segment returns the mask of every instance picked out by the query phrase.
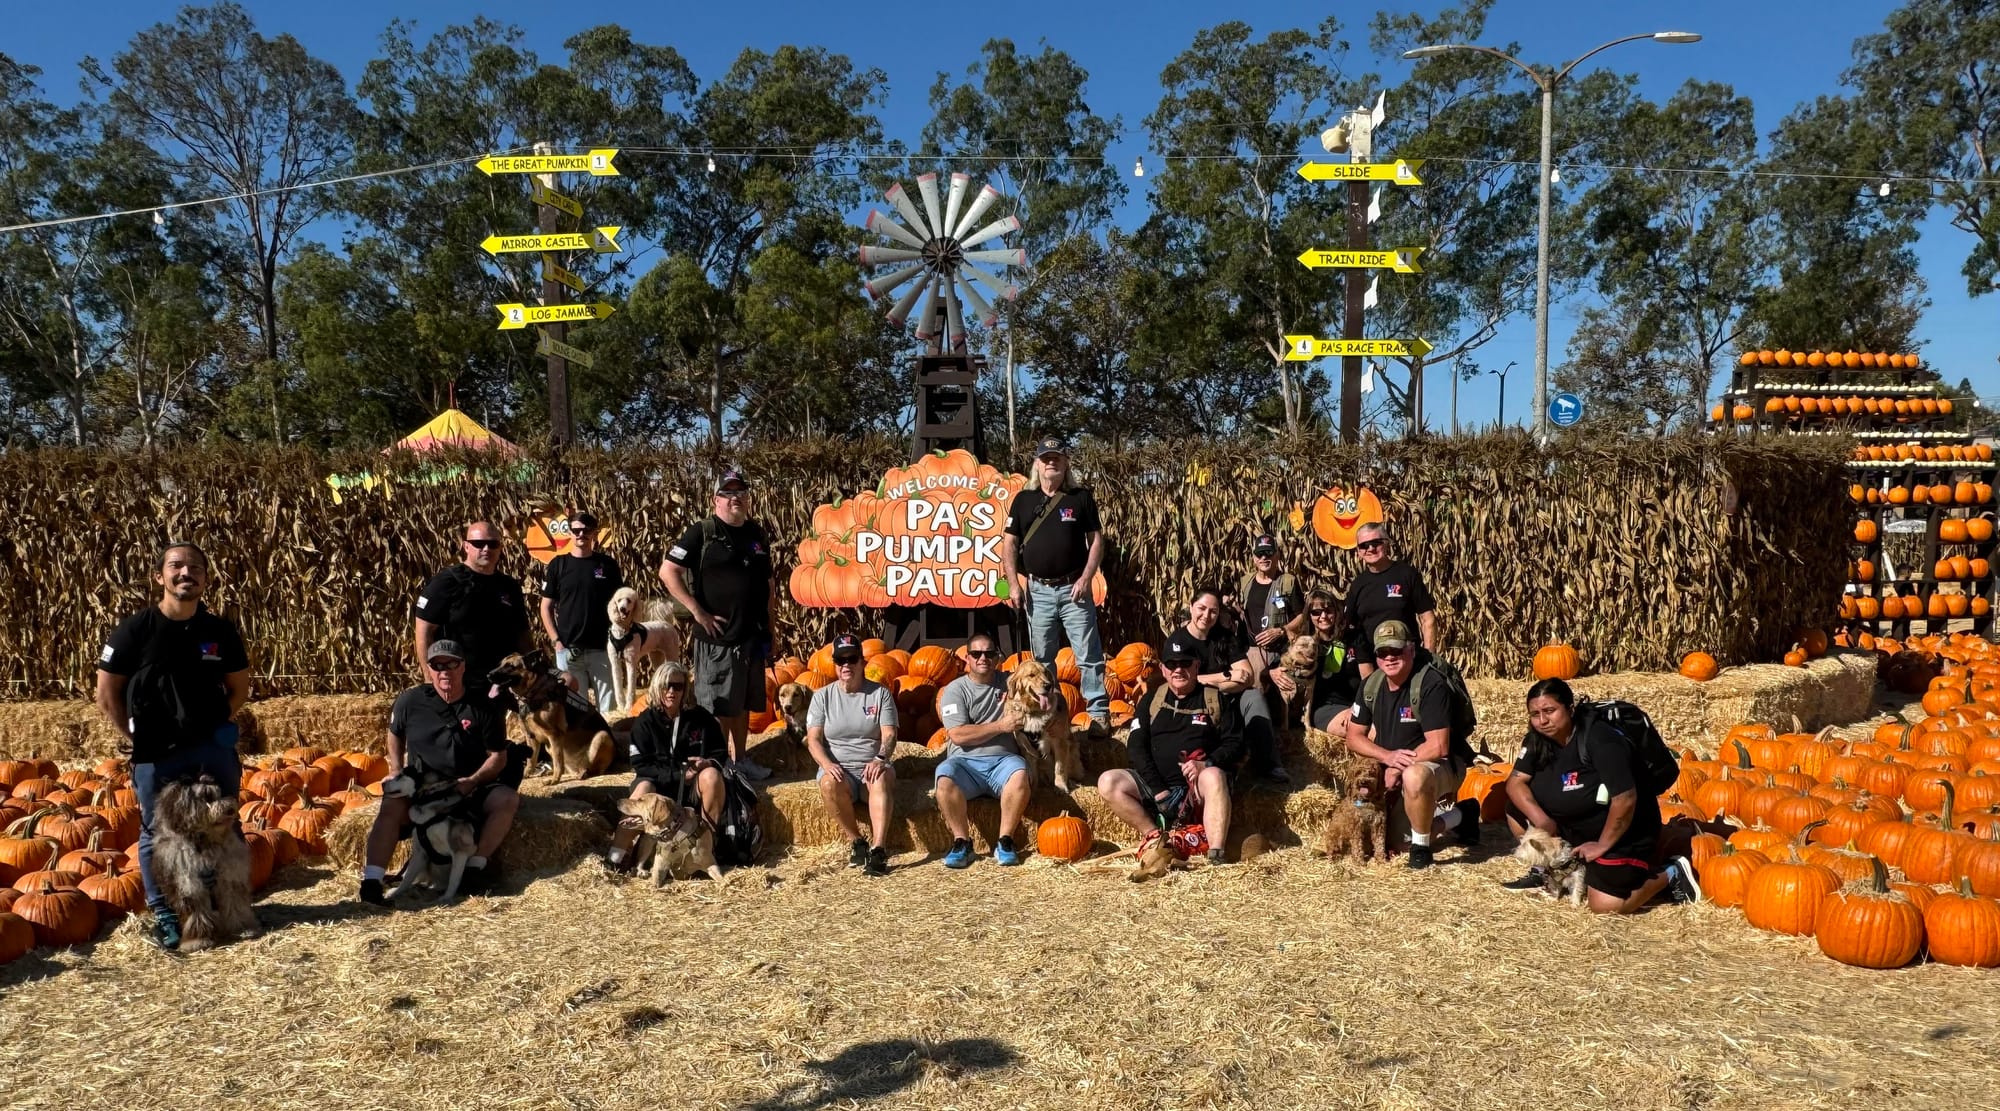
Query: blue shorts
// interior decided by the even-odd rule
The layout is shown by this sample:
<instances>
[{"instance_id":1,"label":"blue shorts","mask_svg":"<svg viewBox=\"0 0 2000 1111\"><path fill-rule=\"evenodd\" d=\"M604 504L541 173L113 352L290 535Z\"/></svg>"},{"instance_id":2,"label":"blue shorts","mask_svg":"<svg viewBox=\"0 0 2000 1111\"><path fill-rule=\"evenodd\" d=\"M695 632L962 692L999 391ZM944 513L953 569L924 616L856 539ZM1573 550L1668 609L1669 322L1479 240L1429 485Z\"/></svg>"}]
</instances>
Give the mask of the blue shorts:
<instances>
[{"instance_id":1,"label":"blue shorts","mask_svg":"<svg viewBox=\"0 0 2000 1111\"><path fill-rule=\"evenodd\" d=\"M985 757L951 756L938 765L935 773L936 779L952 779L967 800L988 796L998 798L1005 785L1014 774L1027 771L1026 761L1020 756L1011 753Z\"/></svg>"}]
</instances>

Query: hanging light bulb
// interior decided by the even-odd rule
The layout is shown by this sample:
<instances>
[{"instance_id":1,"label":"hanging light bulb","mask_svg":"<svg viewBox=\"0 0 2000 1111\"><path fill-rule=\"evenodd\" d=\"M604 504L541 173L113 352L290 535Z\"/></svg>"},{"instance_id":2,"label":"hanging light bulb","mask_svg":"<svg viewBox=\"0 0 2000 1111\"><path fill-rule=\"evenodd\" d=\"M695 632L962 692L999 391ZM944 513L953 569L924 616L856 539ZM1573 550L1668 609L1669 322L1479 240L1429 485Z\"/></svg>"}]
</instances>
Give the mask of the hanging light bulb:
<instances>
[{"instance_id":1,"label":"hanging light bulb","mask_svg":"<svg viewBox=\"0 0 2000 1111\"><path fill-rule=\"evenodd\" d=\"M1143 157L1138 157L1135 161L1133 173L1134 177L1143 177L1145 173L1143 162Z\"/></svg>"},{"instance_id":2,"label":"hanging light bulb","mask_svg":"<svg viewBox=\"0 0 2000 1111\"><path fill-rule=\"evenodd\" d=\"M706 171L712 175L716 170L716 164L712 155L708 155L706 162Z\"/></svg>"},{"instance_id":3,"label":"hanging light bulb","mask_svg":"<svg viewBox=\"0 0 2000 1111\"><path fill-rule=\"evenodd\" d=\"M1891 184L1886 181L1881 183L1878 189L1878 196L1886 198L1891 195Z\"/></svg>"},{"instance_id":4,"label":"hanging light bulb","mask_svg":"<svg viewBox=\"0 0 2000 1111\"><path fill-rule=\"evenodd\" d=\"M1562 179L1559 168L1552 166L1550 177L1551 183L1560 183Z\"/></svg>"},{"instance_id":5,"label":"hanging light bulb","mask_svg":"<svg viewBox=\"0 0 2000 1111\"><path fill-rule=\"evenodd\" d=\"M163 227L165 223L163 212L159 210L155 210L152 214L152 220L155 226L159 226Z\"/></svg>"}]
</instances>

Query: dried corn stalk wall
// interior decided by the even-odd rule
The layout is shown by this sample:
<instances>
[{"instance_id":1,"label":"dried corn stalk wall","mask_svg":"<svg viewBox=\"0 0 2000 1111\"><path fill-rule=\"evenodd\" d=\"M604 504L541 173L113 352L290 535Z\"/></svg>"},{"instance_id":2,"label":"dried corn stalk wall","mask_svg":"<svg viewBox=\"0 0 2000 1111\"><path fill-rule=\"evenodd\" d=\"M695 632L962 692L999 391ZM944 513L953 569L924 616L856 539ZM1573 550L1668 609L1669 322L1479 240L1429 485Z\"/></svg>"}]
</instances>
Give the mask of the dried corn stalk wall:
<instances>
[{"instance_id":1,"label":"dried corn stalk wall","mask_svg":"<svg viewBox=\"0 0 2000 1111\"><path fill-rule=\"evenodd\" d=\"M1407 445L1229 443L1080 458L1084 478L1095 486L1115 552L1108 568L1107 640L1155 639L1200 584L1233 585L1248 563L1249 538L1266 529L1285 537L1294 568L1308 584L1344 587L1356 561L1310 536L1311 501L1324 486L1368 482L1382 498L1394 529L1437 592L1453 654L1476 675L1519 677L1539 643L1570 640L1598 670L1670 667L1683 651L1702 646L1728 662L1773 658L1807 615L1829 613L1841 581L1846 511L1836 448L1685 441L1612 441L1559 444L1543 453L1518 436ZM596 510L615 533L610 550L625 562L629 579L648 585L666 547L707 506L714 461L696 453L651 450L569 454L566 478L508 470L435 484L399 480L386 495L349 489L335 505L323 480L328 473L434 470L438 459L388 464L380 457L200 447L157 457L54 451L0 454L0 485L12 530L0 540L2 697L43 698L86 693L98 649L114 621L157 596L149 574L162 541L186 536L208 547L220 576L215 603L244 626L261 694L388 690L409 682L410 602L425 576L458 557L457 527L474 516L491 516L518 538L536 500L550 494ZM760 447L740 458L757 483L755 510L775 538L782 576L817 504L877 484L884 468L905 461L898 444L841 442ZM778 619L781 648L821 644L835 623L871 621L867 614L801 610L785 598ZM533 564L516 545L503 567L532 581ZM1737 512L1724 513L1724 490L1734 482ZM1306 533L1291 530L1293 507L1304 510Z\"/></svg>"}]
</instances>

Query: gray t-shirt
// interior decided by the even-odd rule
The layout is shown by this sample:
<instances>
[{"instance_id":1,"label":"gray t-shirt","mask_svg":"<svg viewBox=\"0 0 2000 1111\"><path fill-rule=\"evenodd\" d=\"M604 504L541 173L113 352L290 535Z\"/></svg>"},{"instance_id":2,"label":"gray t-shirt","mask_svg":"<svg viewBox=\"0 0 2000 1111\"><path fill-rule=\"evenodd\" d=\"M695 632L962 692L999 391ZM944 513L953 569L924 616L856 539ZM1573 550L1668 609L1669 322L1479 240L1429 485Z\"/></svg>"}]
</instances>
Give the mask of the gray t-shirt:
<instances>
[{"instance_id":1,"label":"gray t-shirt","mask_svg":"<svg viewBox=\"0 0 2000 1111\"><path fill-rule=\"evenodd\" d=\"M822 728L829 753L841 765L862 766L881 752L882 728L898 726L895 700L883 686L865 678L859 691L849 694L836 681L820 688L812 695L808 713L808 728Z\"/></svg>"},{"instance_id":2,"label":"gray t-shirt","mask_svg":"<svg viewBox=\"0 0 2000 1111\"><path fill-rule=\"evenodd\" d=\"M967 674L948 684L938 699L940 722L947 731L964 726L992 723L1004 715L1005 686L1000 682L980 683ZM948 746L948 756L985 757L1020 754L1013 734L996 735L985 743L970 748L953 743Z\"/></svg>"}]
</instances>

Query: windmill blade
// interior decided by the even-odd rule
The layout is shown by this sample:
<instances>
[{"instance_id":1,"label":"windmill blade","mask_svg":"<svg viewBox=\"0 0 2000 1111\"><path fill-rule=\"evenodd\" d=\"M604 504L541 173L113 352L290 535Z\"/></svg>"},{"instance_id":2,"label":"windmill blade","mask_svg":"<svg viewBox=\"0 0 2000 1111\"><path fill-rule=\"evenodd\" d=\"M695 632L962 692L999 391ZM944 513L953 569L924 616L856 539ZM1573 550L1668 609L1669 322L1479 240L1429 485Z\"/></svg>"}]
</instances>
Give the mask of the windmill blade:
<instances>
[{"instance_id":1,"label":"windmill blade","mask_svg":"<svg viewBox=\"0 0 2000 1111\"><path fill-rule=\"evenodd\" d=\"M925 268L920 262L867 281L864 286L872 299L880 299L904 283L921 273Z\"/></svg>"},{"instance_id":2,"label":"windmill blade","mask_svg":"<svg viewBox=\"0 0 2000 1111\"><path fill-rule=\"evenodd\" d=\"M911 247L921 249L924 245L922 240L898 224L894 219L879 211L872 208L863 226L869 231L905 243Z\"/></svg>"},{"instance_id":3,"label":"windmill blade","mask_svg":"<svg viewBox=\"0 0 2000 1111\"><path fill-rule=\"evenodd\" d=\"M885 194L885 199L889 201L904 218L909 226L916 229L923 238L937 238L936 233L927 226L911 202L901 183L897 182Z\"/></svg>"},{"instance_id":4,"label":"windmill blade","mask_svg":"<svg viewBox=\"0 0 2000 1111\"><path fill-rule=\"evenodd\" d=\"M943 291L946 309L946 324L947 348L954 351L964 349L965 339L960 305L956 293L956 282L945 280L940 282Z\"/></svg>"},{"instance_id":5,"label":"windmill blade","mask_svg":"<svg viewBox=\"0 0 2000 1111\"><path fill-rule=\"evenodd\" d=\"M963 173L953 173L951 178L944 220L944 227L956 228L970 175Z\"/></svg>"},{"instance_id":6,"label":"windmill blade","mask_svg":"<svg viewBox=\"0 0 2000 1111\"><path fill-rule=\"evenodd\" d=\"M986 184L952 231L951 238L961 238L967 230L971 228L1002 195L991 185Z\"/></svg>"},{"instance_id":7,"label":"windmill blade","mask_svg":"<svg viewBox=\"0 0 2000 1111\"><path fill-rule=\"evenodd\" d=\"M1000 316L979 293L968 277L962 271L955 274L954 278L963 299L974 311L983 326L990 328L996 325Z\"/></svg>"},{"instance_id":8,"label":"windmill blade","mask_svg":"<svg viewBox=\"0 0 2000 1111\"><path fill-rule=\"evenodd\" d=\"M898 299L887 314L887 320L891 323L899 326L905 323L916 299L927 286L929 282L918 282L911 285Z\"/></svg>"},{"instance_id":9,"label":"windmill blade","mask_svg":"<svg viewBox=\"0 0 2000 1111\"><path fill-rule=\"evenodd\" d=\"M886 263L920 261L924 256L922 251L897 248L864 245L859 248L859 262L863 265L872 265Z\"/></svg>"},{"instance_id":10,"label":"windmill blade","mask_svg":"<svg viewBox=\"0 0 2000 1111\"><path fill-rule=\"evenodd\" d=\"M1027 266L1027 256L1024 250L1013 248L999 248L984 250L963 252L963 257L969 261L1018 266Z\"/></svg>"},{"instance_id":11,"label":"windmill blade","mask_svg":"<svg viewBox=\"0 0 2000 1111\"><path fill-rule=\"evenodd\" d=\"M996 292L1001 297L1010 301L1016 299L1019 291L1017 286L1003 282L976 266L969 263L963 264L962 269L966 274L983 282Z\"/></svg>"},{"instance_id":12,"label":"windmill blade","mask_svg":"<svg viewBox=\"0 0 2000 1111\"><path fill-rule=\"evenodd\" d=\"M927 342L935 337L934 311L938 297L938 281L927 282L927 292L924 298L923 308L915 329L916 338Z\"/></svg>"},{"instance_id":13,"label":"windmill blade","mask_svg":"<svg viewBox=\"0 0 2000 1111\"><path fill-rule=\"evenodd\" d=\"M939 230L933 234L940 234L945 225L941 218L936 173L928 173L920 176L918 180L919 189L924 211L928 219L930 228Z\"/></svg>"},{"instance_id":14,"label":"windmill blade","mask_svg":"<svg viewBox=\"0 0 2000 1111\"><path fill-rule=\"evenodd\" d=\"M963 238L960 243L961 248L976 246L978 244L1019 229L1022 223L1017 216L1007 216L988 225L970 236Z\"/></svg>"}]
</instances>

